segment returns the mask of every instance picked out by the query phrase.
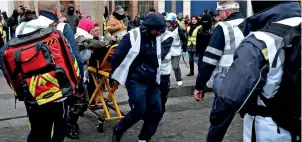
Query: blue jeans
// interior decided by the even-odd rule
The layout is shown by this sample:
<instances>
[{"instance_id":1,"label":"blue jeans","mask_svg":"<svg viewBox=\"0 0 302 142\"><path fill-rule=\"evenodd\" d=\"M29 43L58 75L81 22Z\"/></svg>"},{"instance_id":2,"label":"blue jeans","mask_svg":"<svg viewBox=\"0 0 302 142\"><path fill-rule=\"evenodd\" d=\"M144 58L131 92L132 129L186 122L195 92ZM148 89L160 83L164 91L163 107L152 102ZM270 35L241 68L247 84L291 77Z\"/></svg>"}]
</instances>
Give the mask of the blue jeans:
<instances>
[{"instance_id":1,"label":"blue jeans","mask_svg":"<svg viewBox=\"0 0 302 142\"><path fill-rule=\"evenodd\" d=\"M161 103L161 98L160 94L159 85L155 82L145 83L141 83L135 80L131 79L129 79L126 84L126 87L128 92L129 100L129 104L131 109L129 113L116 125L116 128L121 131L124 132L136 123L141 120L145 120L141 131L139 137L140 140L150 140L153 135L154 135L157 129L161 116L161 110L162 112Z\"/></svg>"}]
</instances>

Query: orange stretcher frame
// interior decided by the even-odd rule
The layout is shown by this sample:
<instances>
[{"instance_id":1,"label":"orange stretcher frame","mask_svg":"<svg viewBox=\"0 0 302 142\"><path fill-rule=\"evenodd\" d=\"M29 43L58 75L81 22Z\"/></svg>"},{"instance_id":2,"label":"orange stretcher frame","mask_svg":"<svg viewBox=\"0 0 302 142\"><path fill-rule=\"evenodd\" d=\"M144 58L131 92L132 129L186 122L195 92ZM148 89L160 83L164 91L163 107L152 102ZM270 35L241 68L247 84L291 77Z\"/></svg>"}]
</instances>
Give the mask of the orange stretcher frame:
<instances>
[{"instance_id":1,"label":"orange stretcher frame","mask_svg":"<svg viewBox=\"0 0 302 142\"><path fill-rule=\"evenodd\" d=\"M111 120L115 120L122 119L124 116L119 107L116 101L114 94L115 92L118 88L119 84L117 83L112 87L110 86L109 79L109 73L111 70L111 64L108 60L112 55L114 51L117 46L117 44L111 46L100 65L98 60L97 63L97 67L88 66L88 70L90 75L92 76L94 83L96 87L89 101L88 107L90 111L96 115L99 119L99 123L98 130L99 132L103 132L103 125L104 121ZM105 117L103 115L103 117L92 109L93 108L103 108ZM110 112L109 114L109 109L111 109L115 111L116 112L116 116L111 116ZM102 89L104 88L104 85L106 89Z\"/></svg>"}]
</instances>

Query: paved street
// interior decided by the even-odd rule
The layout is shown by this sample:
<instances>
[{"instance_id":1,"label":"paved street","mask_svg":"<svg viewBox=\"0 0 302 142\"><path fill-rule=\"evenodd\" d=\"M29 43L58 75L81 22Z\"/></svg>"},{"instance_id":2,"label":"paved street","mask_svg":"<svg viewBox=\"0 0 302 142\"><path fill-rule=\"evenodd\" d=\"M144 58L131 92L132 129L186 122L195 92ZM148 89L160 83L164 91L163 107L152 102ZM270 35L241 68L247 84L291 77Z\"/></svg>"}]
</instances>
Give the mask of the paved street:
<instances>
[{"instance_id":1,"label":"paved street","mask_svg":"<svg viewBox=\"0 0 302 142\"><path fill-rule=\"evenodd\" d=\"M175 88L176 84L174 74L171 75L172 89L170 92L167 107L167 111L162 121L159 126L158 130L151 142L200 142L205 140L209 123L209 115L212 105L213 95L206 96L204 101L199 103L194 101L192 97L193 91L193 86L195 83L196 73L194 77L187 77L185 76L189 71L182 61L181 66L184 82L184 86L180 88ZM26 141L26 138L29 131L27 124L26 112L25 111L22 102L18 102L15 110L14 99L2 75L0 75L0 142L22 142ZM80 118L79 124L81 129L80 140L71 140L66 137L66 142L110 142L110 138L112 133L112 128L118 121L106 121L104 125L104 133L98 133L97 130L98 121L91 112L87 111L84 117ZM242 141L242 121L238 115L231 125L224 140L226 142L238 142ZM142 125L141 121L126 132L122 140L124 142L134 142L137 140L137 136ZM126 91L124 88L120 87L115 96L120 104L121 111L125 112L129 111L129 106L128 108ZM197 67L194 72L197 73Z\"/></svg>"}]
</instances>

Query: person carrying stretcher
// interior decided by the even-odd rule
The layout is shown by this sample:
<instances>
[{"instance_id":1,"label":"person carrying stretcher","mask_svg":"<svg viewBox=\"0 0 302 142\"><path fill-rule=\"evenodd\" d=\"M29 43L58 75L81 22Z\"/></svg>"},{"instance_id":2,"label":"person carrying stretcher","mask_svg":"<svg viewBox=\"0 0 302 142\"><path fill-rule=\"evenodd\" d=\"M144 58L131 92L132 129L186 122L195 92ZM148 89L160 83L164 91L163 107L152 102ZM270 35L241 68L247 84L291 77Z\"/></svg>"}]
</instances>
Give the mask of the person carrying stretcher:
<instances>
[{"instance_id":1,"label":"person carrying stretcher","mask_svg":"<svg viewBox=\"0 0 302 142\"><path fill-rule=\"evenodd\" d=\"M75 38L82 57L83 61L85 65L84 70L84 87L79 89L83 89L83 91L78 91L81 92L85 92L84 95L78 95L80 96L84 96L80 99L77 99L73 100L70 104L69 114L68 125L68 131L67 136L72 139L79 139L79 127L77 123L79 116L83 115L83 114L87 109L89 98L89 96L87 90L86 91L88 80L88 72L87 61L92 57L94 53L100 52L105 55L107 52L108 43L109 45L111 41L106 38L104 41L99 40L100 33L100 29L97 23L94 21L88 18L84 18L80 20L80 21L77 28L77 33L75 34Z\"/></svg>"}]
</instances>

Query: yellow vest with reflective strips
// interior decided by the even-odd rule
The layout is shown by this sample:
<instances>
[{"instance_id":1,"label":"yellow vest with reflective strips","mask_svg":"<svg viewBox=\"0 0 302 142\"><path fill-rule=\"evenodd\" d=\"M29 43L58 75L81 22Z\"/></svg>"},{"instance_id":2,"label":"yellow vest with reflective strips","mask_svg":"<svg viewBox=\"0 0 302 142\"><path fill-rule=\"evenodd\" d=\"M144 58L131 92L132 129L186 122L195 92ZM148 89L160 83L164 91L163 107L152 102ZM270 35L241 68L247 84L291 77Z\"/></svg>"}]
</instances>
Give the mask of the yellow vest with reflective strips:
<instances>
[{"instance_id":1,"label":"yellow vest with reflective strips","mask_svg":"<svg viewBox=\"0 0 302 142\"><path fill-rule=\"evenodd\" d=\"M181 21L177 19L177 22L179 25L180 26L184 29L186 28L185 23L185 21L183 20Z\"/></svg>"},{"instance_id":2,"label":"yellow vest with reflective strips","mask_svg":"<svg viewBox=\"0 0 302 142\"><path fill-rule=\"evenodd\" d=\"M201 25L197 27L196 27L191 36L188 37L188 42L187 46L191 46L192 43L194 48L195 48L196 44L197 33L199 29L200 27L201 29ZM191 28L188 28L188 32L190 29Z\"/></svg>"},{"instance_id":3,"label":"yellow vest with reflective strips","mask_svg":"<svg viewBox=\"0 0 302 142\"><path fill-rule=\"evenodd\" d=\"M103 30L104 32L103 33L107 35L108 35L107 28L107 22L104 16L103 17Z\"/></svg>"},{"instance_id":4,"label":"yellow vest with reflective strips","mask_svg":"<svg viewBox=\"0 0 302 142\"><path fill-rule=\"evenodd\" d=\"M2 20L0 22L0 34L2 37L0 37L1 38L3 38L3 41L7 40L6 39L6 30L5 32L3 25L4 27L4 19L2 16Z\"/></svg>"}]
</instances>

